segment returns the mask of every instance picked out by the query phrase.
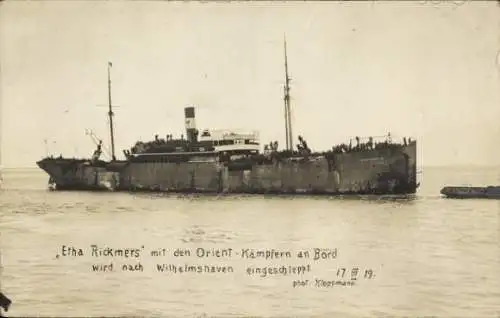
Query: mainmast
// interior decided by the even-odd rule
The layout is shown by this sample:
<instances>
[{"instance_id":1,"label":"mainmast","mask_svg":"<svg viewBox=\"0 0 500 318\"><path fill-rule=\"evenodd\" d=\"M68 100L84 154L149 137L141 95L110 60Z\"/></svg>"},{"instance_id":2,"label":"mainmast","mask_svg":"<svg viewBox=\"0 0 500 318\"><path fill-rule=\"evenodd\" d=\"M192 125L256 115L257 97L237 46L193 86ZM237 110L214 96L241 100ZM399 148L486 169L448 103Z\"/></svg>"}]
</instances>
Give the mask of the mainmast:
<instances>
[{"instance_id":1,"label":"mainmast","mask_svg":"<svg viewBox=\"0 0 500 318\"><path fill-rule=\"evenodd\" d=\"M114 136L113 116L114 114L112 109L111 94L111 83L110 70L112 66L112 62L108 62L108 101L109 109L108 113L109 119L110 129L110 133L112 157L112 161L115 161L116 159L115 153Z\"/></svg>"},{"instance_id":2,"label":"mainmast","mask_svg":"<svg viewBox=\"0 0 500 318\"><path fill-rule=\"evenodd\" d=\"M289 84L291 80L288 73L287 55L286 38L284 36L284 46L285 68L285 78L284 97L285 119L286 141L286 149L292 151L293 151L293 146L291 118L290 99L290 88Z\"/></svg>"}]
</instances>

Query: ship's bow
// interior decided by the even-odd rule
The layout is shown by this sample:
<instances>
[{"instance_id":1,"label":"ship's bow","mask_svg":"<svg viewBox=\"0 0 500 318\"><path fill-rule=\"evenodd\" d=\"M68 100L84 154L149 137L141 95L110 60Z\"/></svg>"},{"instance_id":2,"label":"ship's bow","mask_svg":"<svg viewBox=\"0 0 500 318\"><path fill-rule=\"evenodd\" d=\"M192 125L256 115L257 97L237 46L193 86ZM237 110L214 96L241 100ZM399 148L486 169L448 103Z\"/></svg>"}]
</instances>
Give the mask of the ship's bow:
<instances>
[{"instance_id":1,"label":"ship's bow","mask_svg":"<svg viewBox=\"0 0 500 318\"><path fill-rule=\"evenodd\" d=\"M36 163L38 167L46 172L49 176L49 185L58 189L68 189L79 186L81 182L78 172L80 163L81 165L81 160L60 158L53 158L49 157L41 160Z\"/></svg>"},{"instance_id":2,"label":"ship's bow","mask_svg":"<svg viewBox=\"0 0 500 318\"><path fill-rule=\"evenodd\" d=\"M79 190L102 191L115 190L119 185L120 174L118 171L127 163L120 163L108 165L104 162L94 162L84 159L50 158L46 158L37 162L38 167L45 171L49 176L49 186L58 190Z\"/></svg>"},{"instance_id":3,"label":"ship's bow","mask_svg":"<svg viewBox=\"0 0 500 318\"><path fill-rule=\"evenodd\" d=\"M62 170L63 163L59 162L55 159L51 158L45 158L36 162L37 166L48 174L49 178L49 182L48 182L50 186L63 185L65 184L64 179L64 175Z\"/></svg>"}]
</instances>

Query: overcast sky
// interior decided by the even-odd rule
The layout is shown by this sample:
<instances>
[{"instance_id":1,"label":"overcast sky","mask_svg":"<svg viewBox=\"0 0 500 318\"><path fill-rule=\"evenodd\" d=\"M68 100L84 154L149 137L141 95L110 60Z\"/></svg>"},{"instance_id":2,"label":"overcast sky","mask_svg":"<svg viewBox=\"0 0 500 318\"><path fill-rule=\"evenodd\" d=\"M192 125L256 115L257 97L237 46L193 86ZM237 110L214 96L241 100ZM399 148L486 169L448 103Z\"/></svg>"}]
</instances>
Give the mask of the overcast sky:
<instances>
[{"instance_id":1,"label":"overcast sky","mask_svg":"<svg viewBox=\"0 0 500 318\"><path fill-rule=\"evenodd\" d=\"M418 139L420 164L427 165L468 164L500 164L500 67L496 64L500 47L500 7L493 1L318 2L314 3L290 2L201 3L64 1L12 2L0 3L0 35L2 164L7 167L30 167L48 152L70 156L90 156L95 146L84 130L88 128L109 143L106 112L107 96L107 62L112 61L113 103L117 105L115 118L117 151L128 149L139 139L153 139L155 134L184 134L183 106L196 105L197 128L240 128L260 131L262 143L277 139L284 146L283 93L284 66L283 37L286 32L290 70L294 133L303 135L313 149L323 150L354 136L383 135L390 131L395 137L411 136Z\"/></svg>"}]
</instances>

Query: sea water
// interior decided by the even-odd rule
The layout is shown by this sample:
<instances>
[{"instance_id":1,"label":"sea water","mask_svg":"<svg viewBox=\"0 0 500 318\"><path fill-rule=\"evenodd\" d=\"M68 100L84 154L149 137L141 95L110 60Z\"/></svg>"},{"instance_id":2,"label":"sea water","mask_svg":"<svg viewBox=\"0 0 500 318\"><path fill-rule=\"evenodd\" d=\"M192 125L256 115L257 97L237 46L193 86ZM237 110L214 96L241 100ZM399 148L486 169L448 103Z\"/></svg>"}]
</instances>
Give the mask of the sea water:
<instances>
[{"instance_id":1,"label":"sea water","mask_svg":"<svg viewBox=\"0 0 500 318\"><path fill-rule=\"evenodd\" d=\"M351 198L275 196L221 196L70 192L47 191L47 175L35 169L3 171L4 183L0 192L0 255L1 259L0 288L13 302L8 314L12 316L166 316L183 317L206 316L229 317L235 316L372 317L434 316L441 317L500 317L499 206L496 200L456 200L441 198L439 191L443 185L473 184L478 185L499 184L497 171L490 168L424 168L419 178L421 185L415 197L373 197Z\"/></svg>"}]
</instances>

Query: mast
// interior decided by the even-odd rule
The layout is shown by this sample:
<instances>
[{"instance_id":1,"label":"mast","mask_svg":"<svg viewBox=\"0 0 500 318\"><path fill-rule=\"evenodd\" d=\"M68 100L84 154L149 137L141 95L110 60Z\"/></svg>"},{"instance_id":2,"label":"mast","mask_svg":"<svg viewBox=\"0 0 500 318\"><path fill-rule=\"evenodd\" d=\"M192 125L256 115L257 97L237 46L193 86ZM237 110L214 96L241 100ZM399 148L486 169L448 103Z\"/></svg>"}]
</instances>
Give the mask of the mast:
<instances>
[{"instance_id":1,"label":"mast","mask_svg":"<svg viewBox=\"0 0 500 318\"><path fill-rule=\"evenodd\" d=\"M288 73L287 54L286 39L286 35L284 38L284 46L285 68L285 85L284 92L285 114L286 140L286 144L287 150L293 151L293 146L291 118L290 99L290 88L289 84L291 80Z\"/></svg>"},{"instance_id":2,"label":"mast","mask_svg":"<svg viewBox=\"0 0 500 318\"><path fill-rule=\"evenodd\" d=\"M112 153L112 161L115 161L116 159L115 153L114 136L113 116L114 114L112 109L111 94L111 83L110 70L112 66L112 62L108 62L108 101L109 109L108 114L109 118L110 130L110 134Z\"/></svg>"},{"instance_id":3,"label":"mast","mask_svg":"<svg viewBox=\"0 0 500 318\"><path fill-rule=\"evenodd\" d=\"M2 159L3 151L2 153L3 137L3 117L2 107L0 107L0 189L3 184L3 170Z\"/></svg>"}]
</instances>

